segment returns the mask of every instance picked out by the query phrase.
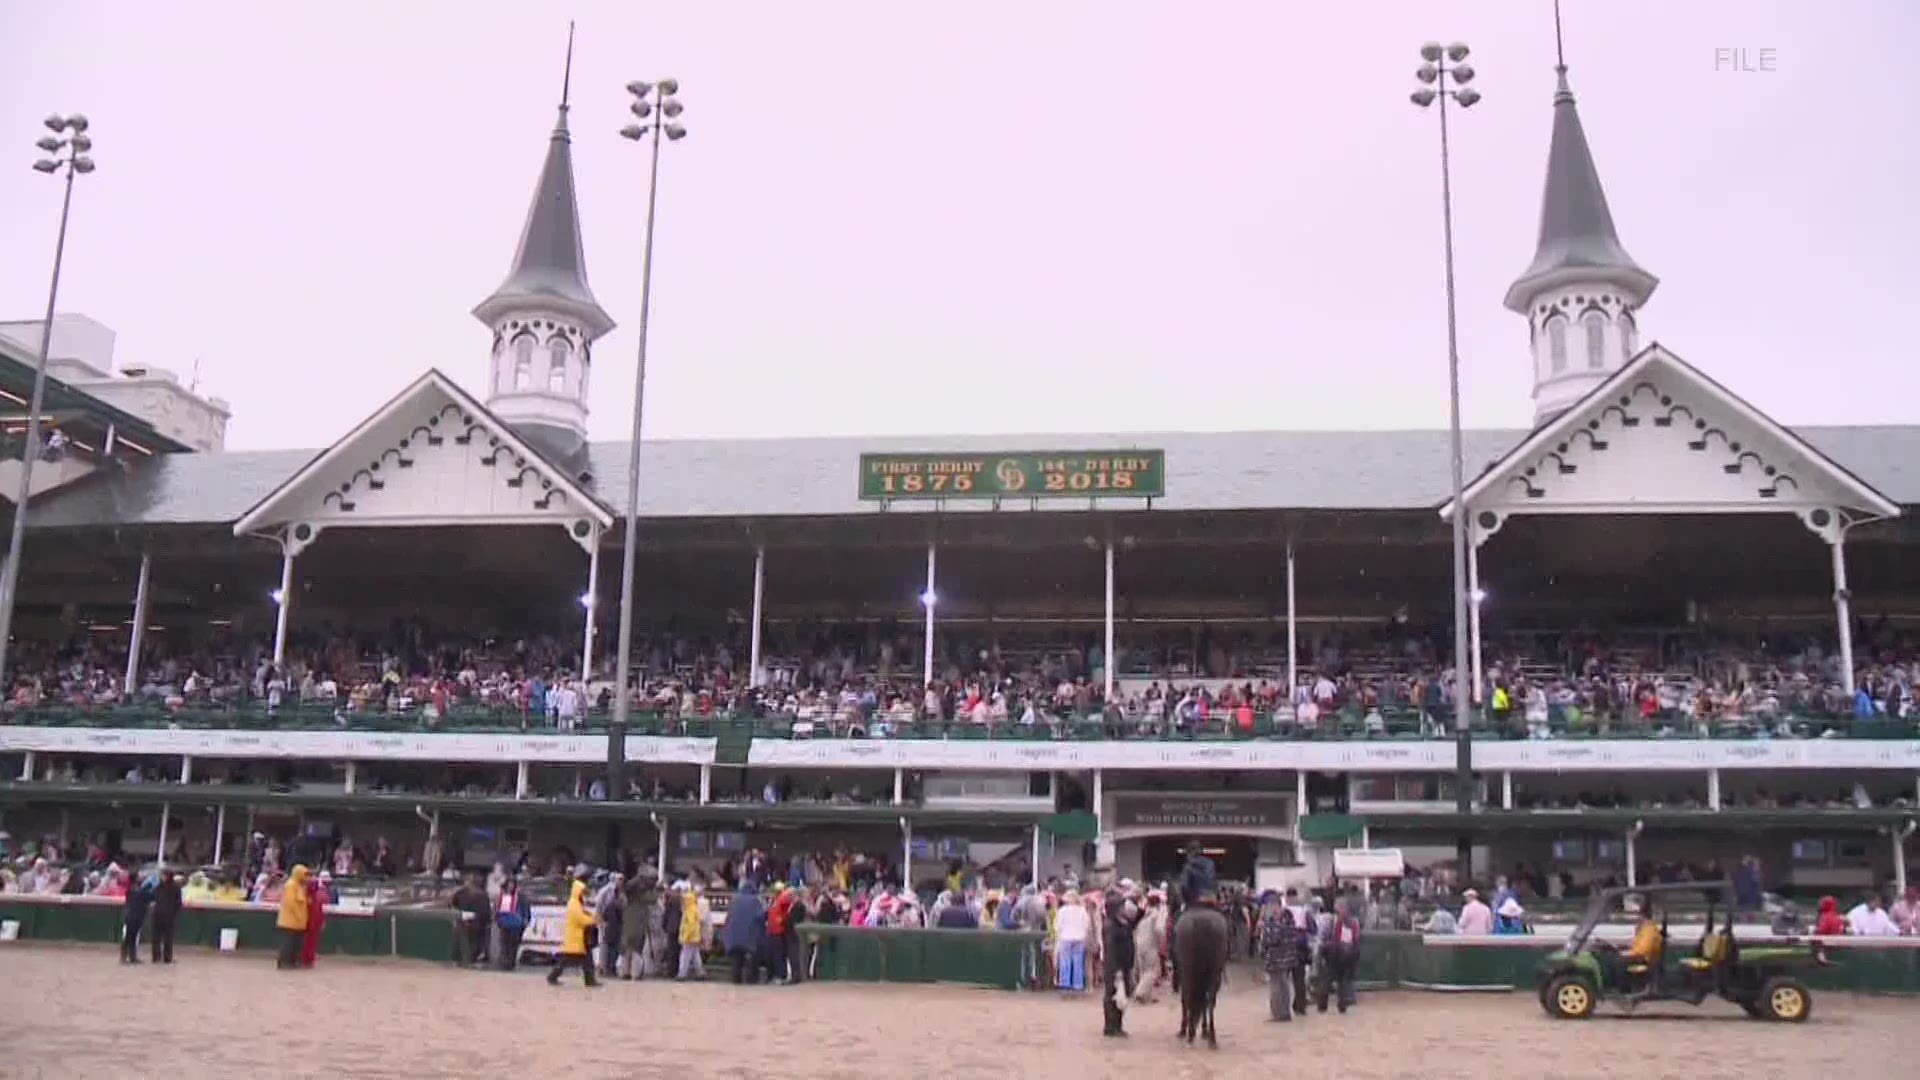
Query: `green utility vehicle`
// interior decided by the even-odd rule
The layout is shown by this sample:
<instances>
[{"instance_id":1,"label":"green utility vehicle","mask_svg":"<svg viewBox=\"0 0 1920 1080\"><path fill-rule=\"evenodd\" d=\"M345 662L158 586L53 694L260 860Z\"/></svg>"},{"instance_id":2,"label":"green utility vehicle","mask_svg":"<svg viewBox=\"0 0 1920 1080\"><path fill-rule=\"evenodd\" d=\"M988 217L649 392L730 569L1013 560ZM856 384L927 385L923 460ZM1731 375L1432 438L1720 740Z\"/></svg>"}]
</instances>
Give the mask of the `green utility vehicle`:
<instances>
[{"instance_id":1,"label":"green utility vehicle","mask_svg":"<svg viewBox=\"0 0 1920 1080\"><path fill-rule=\"evenodd\" d=\"M1829 962L1817 943L1743 946L1735 938L1731 882L1715 881L1597 890L1564 949L1547 956L1540 975L1539 1002L1548 1015L1561 1019L1586 1019L1602 1001L1611 1001L1626 1013L1648 1001L1679 1001L1696 1006L1712 996L1736 1003L1752 1017L1802 1023L1812 1014L1812 993L1795 972ZM1658 930L1657 947L1648 955L1637 955L1593 938L1594 930L1609 916L1622 911L1627 898L1638 898L1636 917ZM1668 947L1668 909L1676 894L1703 894L1707 902L1706 927L1689 955L1675 957ZM1725 921L1716 925L1716 906L1725 910Z\"/></svg>"}]
</instances>

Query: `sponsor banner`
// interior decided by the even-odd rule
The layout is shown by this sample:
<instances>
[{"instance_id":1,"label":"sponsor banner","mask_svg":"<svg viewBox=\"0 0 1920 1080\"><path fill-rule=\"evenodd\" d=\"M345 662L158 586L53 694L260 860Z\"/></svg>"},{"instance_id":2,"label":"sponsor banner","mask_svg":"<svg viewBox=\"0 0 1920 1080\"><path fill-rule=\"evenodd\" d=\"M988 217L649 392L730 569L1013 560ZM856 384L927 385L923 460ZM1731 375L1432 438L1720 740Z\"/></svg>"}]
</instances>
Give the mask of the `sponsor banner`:
<instances>
[{"instance_id":1,"label":"sponsor banner","mask_svg":"<svg viewBox=\"0 0 1920 1080\"><path fill-rule=\"evenodd\" d=\"M896 768L988 768L1042 770L1107 769L1196 769L1251 770L1305 768L1331 770L1419 770L1452 768L1453 751L1451 743L1345 743L1126 741L1079 742L1073 741L899 739L895 740L755 740L749 752L750 765Z\"/></svg>"},{"instance_id":2,"label":"sponsor banner","mask_svg":"<svg viewBox=\"0 0 1920 1080\"><path fill-rule=\"evenodd\" d=\"M264 732L230 730L106 729L51 727L0 727L0 751L204 756L208 757L457 761L481 763L502 762L594 763L606 761L607 741L605 735L531 734L401 733L306 731ZM630 736L625 743L629 761L705 764L714 760L714 738Z\"/></svg>"},{"instance_id":3,"label":"sponsor banner","mask_svg":"<svg viewBox=\"0 0 1920 1080\"><path fill-rule=\"evenodd\" d=\"M1253 828L1285 828L1293 824L1289 809L1291 797L1277 794L1250 794L1227 796L1199 795L1162 795L1142 796L1122 793L1115 798L1114 824L1120 827L1191 828L1202 831Z\"/></svg>"}]
</instances>

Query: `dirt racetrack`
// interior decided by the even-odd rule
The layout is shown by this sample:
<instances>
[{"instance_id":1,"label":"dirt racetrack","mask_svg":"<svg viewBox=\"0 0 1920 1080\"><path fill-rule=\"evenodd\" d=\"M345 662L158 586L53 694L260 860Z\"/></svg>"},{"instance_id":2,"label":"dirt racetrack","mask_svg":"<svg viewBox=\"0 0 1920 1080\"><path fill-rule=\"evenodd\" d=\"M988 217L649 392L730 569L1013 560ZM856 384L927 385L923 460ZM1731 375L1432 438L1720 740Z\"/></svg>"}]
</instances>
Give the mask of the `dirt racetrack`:
<instances>
[{"instance_id":1,"label":"dirt racetrack","mask_svg":"<svg viewBox=\"0 0 1920 1080\"><path fill-rule=\"evenodd\" d=\"M1549 1020L1530 995L1363 994L1356 1012L1283 1025L1266 1022L1264 990L1238 969L1219 1009L1220 1050L1176 1045L1177 1006L1165 1001L1129 1012L1130 1040L1102 1039L1098 1000L948 987L815 984L797 988L618 983L589 994L574 977L554 990L535 972L471 972L413 962L326 959L312 972L282 973L267 958L188 952L173 967L122 968L109 947L0 945L0 1078L130 1075L237 1078L325 1076L331 1080L482 1076L818 1078L1044 1076L1078 1080L1127 1075L1153 1080L1172 1077L1511 1078L1875 1078L1920 1076L1920 1053L1911 1037L1920 1002L1824 994L1804 1026L1748 1021L1733 1005L1661 1006L1630 1019L1604 1015L1580 1023Z\"/></svg>"}]
</instances>

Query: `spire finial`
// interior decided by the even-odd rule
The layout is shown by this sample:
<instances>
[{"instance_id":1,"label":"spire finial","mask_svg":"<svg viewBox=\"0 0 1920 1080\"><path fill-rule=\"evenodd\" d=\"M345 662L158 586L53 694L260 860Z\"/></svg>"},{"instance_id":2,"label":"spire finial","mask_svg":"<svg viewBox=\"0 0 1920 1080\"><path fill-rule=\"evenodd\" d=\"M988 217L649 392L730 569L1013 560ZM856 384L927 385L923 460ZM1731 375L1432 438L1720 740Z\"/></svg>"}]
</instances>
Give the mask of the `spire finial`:
<instances>
[{"instance_id":1,"label":"spire finial","mask_svg":"<svg viewBox=\"0 0 1920 1080\"><path fill-rule=\"evenodd\" d=\"M1553 7L1554 12L1556 55L1556 70L1564 72L1566 65L1565 61L1560 6L1559 0L1554 0Z\"/></svg>"},{"instance_id":2,"label":"spire finial","mask_svg":"<svg viewBox=\"0 0 1920 1080\"><path fill-rule=\"evenodd\" d=\"M563 85L563 92L560 107L564 111L569 107L571 68L574 33L574 22L570 20Z\"/></svg>"}]
</instances>

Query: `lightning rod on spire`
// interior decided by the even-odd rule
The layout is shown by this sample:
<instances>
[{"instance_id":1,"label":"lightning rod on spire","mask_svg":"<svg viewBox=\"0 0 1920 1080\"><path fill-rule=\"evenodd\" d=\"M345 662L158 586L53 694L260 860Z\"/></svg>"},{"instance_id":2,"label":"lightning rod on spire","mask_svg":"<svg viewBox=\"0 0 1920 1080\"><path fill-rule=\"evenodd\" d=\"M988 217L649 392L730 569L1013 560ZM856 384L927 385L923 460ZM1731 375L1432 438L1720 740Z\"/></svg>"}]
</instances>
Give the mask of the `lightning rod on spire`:
<instances>
[{"instance_id":1,"label":"lightning rod on spire","mask_svg":"<svg viewBox=\"0 0 1920 1080\"><path fill-rule=\"evenodd\" d=\"M574 34L574 22L570 20L563 85L563 92L560 107L564 109L568 108L570 96L570 88L571 68Z\"/></svg>"},{"instance_id":2,"label":"lightning rod on spire","mask_svg":"<svg viewBox=\"0 0 1920 1080\"><path fill-rule=\"evenodd\" d=\"M1566 66L1565 62L1560 7L1559 0L1554 0L1553 5L1556 52L1556 63L1557 69L1564 70Z\"/></svg>"}]
</instances>

